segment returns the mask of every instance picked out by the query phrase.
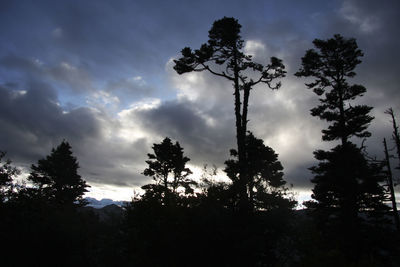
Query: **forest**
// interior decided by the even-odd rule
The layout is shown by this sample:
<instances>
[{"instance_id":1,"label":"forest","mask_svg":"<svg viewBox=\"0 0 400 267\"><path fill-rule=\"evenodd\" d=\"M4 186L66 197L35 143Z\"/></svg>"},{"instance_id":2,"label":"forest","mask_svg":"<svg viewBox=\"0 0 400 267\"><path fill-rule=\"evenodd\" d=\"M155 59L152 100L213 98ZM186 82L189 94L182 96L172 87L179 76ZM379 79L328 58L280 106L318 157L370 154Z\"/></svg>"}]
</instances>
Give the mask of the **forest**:
<instances>
[{"instance_id":1,"label":"forest","mask_svg":"<svg viewBox=\"0 0 400 267\"><path fill-rule=\"evenodd\" d=\"M280 90L287 74L284 62L275 56L265 65L255 62L251 56L244 53L241 26L236 18L225 17L214 22L209 32L207 42L195 49L183 47L180 58L174 60L174 70L180 75L195 72L206 72L232 84L236 147L230 150L230 158L226 159L223 169L230 181L221 181L214 167L205 166L201 179L191 179L193 173L187 165L190 160L184 153L184 149L172 135L152 145L152 153L147 154L147 167L141 172L153 182L142 186L143 194L134 196L126 205L109 210L105 217L88 207L84 195L90 185L78 174L79 164L68 141L64 140L44 157L32 165L25 183L15 182L21 171L8 159L5 152L0 152L0 235L2 243L2 266L400 266L400 223L396 203L395 188L397 184L396 169L400 169L400 138L395 111L389 107L385 114L392 125L392 137L381 141L385 157L381 159L369 154L364 141L372 135L367 128L374 119L371 114L373 107L362 104L362 96L368 91L363 85L351 83L363 55L355 39L336 34L327 40L315 39L303 56L295 76L314 92L319 104L310 111L310 115L327 122L328 127L321 132L322 141L331 143L331 150L314 150L315 165L311 166L312 200L298 203L284 177L284 168L278 158L278 153L250 131L248 127L251 91L261 85L272 90ZM301 203L305 209L295 209Z\"/></svg>"}]
</instances>

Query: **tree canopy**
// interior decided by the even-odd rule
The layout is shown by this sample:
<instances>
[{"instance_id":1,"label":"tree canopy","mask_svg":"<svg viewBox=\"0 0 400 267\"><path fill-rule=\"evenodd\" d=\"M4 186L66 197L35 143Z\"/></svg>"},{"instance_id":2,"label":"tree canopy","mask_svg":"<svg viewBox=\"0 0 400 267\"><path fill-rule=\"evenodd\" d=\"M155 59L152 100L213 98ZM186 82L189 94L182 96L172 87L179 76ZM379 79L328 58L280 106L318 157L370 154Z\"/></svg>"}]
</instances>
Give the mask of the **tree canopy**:
<instances>
[{"instance_id":1,"label":"tree canopy","mask_svg":"<svg viewBox=\"0 0 400 267\"><path fill-rule=\"evenodd\" d=\"M76 158L72 155L71 147L68 142L62 141L60 145L52 149L51 153L46 158L40 159L36 165L32 164L31 168L31 172L28 178L36 187L37 192L39 193L40 197L44 198L59 205L67 205L84 204L83 196L85 192L87 192L86 188L89 187L78 173L79 165Z\"/></svg>"},{"instance_id":2,"label":"tree canopy","mask_svg":"<svg viewBox=\"0 0 400 267\"><path fill-rule=\"evenodd\" d=\"M265 84L272 89L277 89L281 86L280 82L272 83L276 79L284 77L286 73L285 68L281 60L275 57L270 57L270 63L266 65L254 62L251 55L246 55L243 51L243 47L244 41L240 34L241 26L235 18L225 17L214 22L209 32L209 40L198 49L193 50L187 46L181 50L182 57L174 61L175 63L174 69L178 74L182 74L194 71L207 71L212 74L226 79L233 82L234 92L234 107L236 123L236 131L237 147L239 167L239 179L236 180L240 189L240 207L247 210L248 200L246 190L246 186L248 178L247 173L245 145L245 138L247 130L248 117L248 106L251 89L256 85L261 83Z\"/></svg>"},{"instance_id":3,"label":"tree canopy","mask_svg":"<svg viewBox=\"0 0 400 267\"><path fill-rule=\"evenodd\" d=\"M362 214L382 220L388 209L384 203L385 199L385 192L381 184L383 180L381 164L377 164L368 160L362 147L357 147L352 141L351 137L365 138L371 136L367 129L373 118L369 114L372 107L352 103L358 97L362 96L366 91L366 87L356 84L351 86L348 80L356 75L354 68L361 63L360 57L364 55L357 45L355 39L346 39L340 35L334 35L334 37L327 40L314 39L313 44L317 50L312 49L308 50L302 60L302 65L300 69L295 75L302 77L312 77L314 81L305 85L319 96L320 104L311 110L311 114L327 121L329 125L327 129L322 130L322 140L327 141L341 140L341 143L329 151L318 150L314 152L315 158L319 161L319 165L309 168L315 176L312 180L314 187L312 197L316 202L309 202L308 207L313 209L321 230L333 240L332 244L339 244L340 249L349 257L355 258L362 249L358 244L364 242L361 233L363 218Z\"/></svg>"},{"instance_id":4,"label":"tree canopy","mask_svg":"<svg viewBox=\"0 0 400 267\"><path fill-rule=\"evenodd\" d=\"M156 194L165 201L169 194L177 194L179 188L183 188L185 193L189 194L193 192L192 186L196 184L196 183L187 177L193 172L185 165L190 159L183 155L183 149L177 141L174 145L170 138L166 137L160 144L154 144L152 148L155 154L148 153L148 159L146 162L148 166L143 173L146 176L152 177L156 184L151 184L141 187L146 190L148 195L149 193Z\"/></svg>"},{"instance_id":5,"label":"tree canopy","mask_svg":"<svg viewBox=\"0 0 400 267\"><path fill-rule=\"evenodd\" d=\"M5 201L5 199L10 197L10 194L12 194L13 186L13 178L19 174L20 174L20 170L15 167L11 165L11 160L3 160L6 153L1 151L0 152L0 203L4 201Z\"/></svg>"},{"instance_id":6,"label":"tree canopy","mask_svg":"<svg viewBox=\"0 0 400 267\"><path fill-rule=\"evenodd\" d=\"M330 123L329 128L322 130L324 141L330 141L340 139L344 145L351 136L362 137L369 137L370 133L366 130L369 124L374 119L369 114L372 108L365 105L351 105L350 101L355 100L356 97L361 96L366 92L366 88L360 84L349 85L348 78L353 78L356 74L354 70L357 65L361 63L362 52L358 47L355 39L347 39L337 34L333 38L326 40L316 39L312 42L317 50L313 49L308 50L302 60L302 67L295 75L299 77L314 77L314 81L305 85L312 90L318 95L321 104L311 110L311 116L317 116Z\"/></svg>"}]
</instances>

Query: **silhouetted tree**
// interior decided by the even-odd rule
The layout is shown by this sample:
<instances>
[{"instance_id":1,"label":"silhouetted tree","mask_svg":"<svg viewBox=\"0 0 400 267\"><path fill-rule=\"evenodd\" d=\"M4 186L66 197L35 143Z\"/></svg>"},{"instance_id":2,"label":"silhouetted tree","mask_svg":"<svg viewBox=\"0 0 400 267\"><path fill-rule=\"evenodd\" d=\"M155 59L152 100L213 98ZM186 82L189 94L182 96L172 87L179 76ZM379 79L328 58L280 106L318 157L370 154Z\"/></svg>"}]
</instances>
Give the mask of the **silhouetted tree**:
<instances>
[{"instance_id":1,"label":"silhouetted tree","mask_svg":"<svg viewBox=\"0 0 400 267\"><path fill-rule=\"evenodd\" d=\"M64 140L60 145L53 149L47 157L39 160L37 165L31 165L31 172L28 178L28 185L15 191L12 201L7 201L1 223L7 231L0 231L2 241L7 247L3 261L6 266L80 266L87 265L92 266L95 261L93 255L98 247L92 237L93 232L91 227L97 227L80 213L78 207L86 203L83 199L83 195L88 186L77 172L79 166L77 160L72 154L71 146ZM19 256L22 250L24 257Z\"/></svg>"},{"instance_id":2,"label":"silhouetted tree","mask_svg":"<svg viewBox=\"0 0 400 267\"><path fill-rule=\"evenodd\" d=\"M3 159L6 153L1 151L0 152L0 203L1 203L8 199L12 196L13 192L13 178L19 174L20 174L20 170L15 167L11 165L11 160L6 160L2 162Z\"/></svg>"},{"instance_id":3,"label":"silhouetted tree","mask_svg":"<svg viewBox=\"0 0 400 267\"><path fill-rule=\"evenodd\" d=\"M321 104L315 108L311 109L311 115L316 116L331 123L328 128L322 131L324 141L331 141L339 139L344 146L350 137L354 136L359 137L369 137L370 133L366 130L373 117L368 115L372 108L365 105L351 105L349 102L362 95L367 91L365 87L357 84L351 85L346 80L355 76L354 68L361 62L360 58L364 55L358 47L355 39L346 39L337 34L333 38L326 40L314 39L313 44L319 50L310 49L302 59L302 67L295 75L299 77L314 77L315 81L305 84L308 88L313 90L320 98Z\"/></svg>"},{"instance_id":4,"label":"silhouetted tree","mask_svg":"<svg viewBox=\"0 0 400 267\"><path fill-rule=\"evenodd\" d=\"M295 75L299 77L311 77L315 80L305 85L319 96L320 104L315 108L311 109L311 115L316 116L330 123L327 129L322 130L322 140L327 141L341 140L341 144L330 151L318 150L314 152L315 158L320 161L318 166L310 168L315 175L312 181L315 185L312 196L317 202L313 204L318 214L318 219L323 222L325 232L331 231L330 225L336 226L346 244L342 244L342 248L356 244L356 234L359 228L360 218L359 213L364 212L375 217L384 213L387 209L383 202L385 198L383 188L379 184L384 178L381 173L381 166L368 162L362 150L350 142L351 137L365 138L370 136L367 127L373 119L369 114L372 107L351 103L358 97L363 95L366 91L364 86L356 84L350 85L347 80L357 75L353 70L361 62L360 57L364 55L357 45L355 39L345 39L339 34L327 40L314 39L313 43L316 49L308 50L302 60L302 65L300 69ZM349 249L348 253L358 254L353 250Z\"/></svg>"},{"instance_id":5,"label":"silhouetted tree","mask_svg":"<svg viewBox=\"0 0 400 267\"><path fill-rule=\"evenodd\" d=\"M126 207L125 228L126 243L128 251L127 258L133 265L146 266L185 266L192 252L192 242L195 231L192 227L190 214L192 206L190 200L194 192L193 186L197 184L188 177L192 172L186 165L190 159L184 155L183 149L178 142L173 143L170 138L166 137L160 144L153 144L152 148L154 152L148 154L147 167L142 174L153 178L156 184L149 184L142 187L146 192L143 196L134 198Z\"/></svg>"},{"instance_id":6,"label":"silhouetted tree","mask_svg":"<svg viewBox=\"0 0 400 267\"><path fill-rule=\"evenodd\" d=\"M50 155L43 159L39 160L37 165L31 165L31 172L28 178L34 185L39 197L57 205L66 206L83 205L86 203L83 198L83 194L87 192L86 188L89 187L77 172L79 167L77 160L72 154L71 147L68 142L64 141L56 148L53 148Z\"/></svg>"},{"instance_id":7,"label":"silhouetted tree","mask_svg":"<svg viewBox=\"0 0 400 267\"><path fill-rule=\"evenodd\" d=\"M194 189L191 187L197 183L187 177L193 172L188 168L187 169L186 164L190 159L183 155L183 149L177 141L174 145L170 138L166 138L159 144L154 144L153 147L154 154L148 154L149 160L146 161L149 167L145 169L143 173L146 176L152 177L157 184L149 184L141 187L146 190L146 197L152 196L164 201L164 205L170 196L178 194L178 188L183 188L186 194L192 194Z\"/></svg>"},{"instance_id":8,"label":"silhouetted tree","mask_svg":"<svg viewBox=\"0 0 400 267\"><path fill-rule=\"evenodd\" d=\"M207 71L216 76L224 78L229 81L233 82L235 103L236 132L239 167L239 179L236 181L239 185L241 205L247 206L247 195L246 190L247 178L245 144L245 137L247 130L247 124L248 104L250 93L254 86L260 83L265 83L270 89L278 89L282 83L278 82L273 84L273 80L284 77L286 72L281 60L275 57L271 57L271 62L266 66L252 61L251 56L243 53L243 45L244 41L240 35L240 30L241 26L236 19L226 17L215 21L209 32L209 40L198 49L193 51L190 47L186 47L181 51L182 57L175 61L174 69L180 74L195 71Z\"/></svg>"},{"instance_id":9,"label":"silhouetted tree","mask_svg":"<svg viewBox=\"0 0 400 267\"><path fill-rule=\"evenodd\" d=\"M250 205L256 209L268 210L276 208L292 208L296 202L285 197L288 189L285 187L286 182L283 178L283 169L282 165L278 159L278 156L272 148L265 146L263 140L256 138L250 131L246 137L247 168L249 178L246 185L246 188ZM236 150L232 149L230 155L237 159L229 159L225 162L226 166L225 171L230 179L233 181L233 186L237 185L235 182L239 177L239 162L237 161L238 154Z\"/></svg>"},{"instance_id":10,"label":"silhouetted tree","mask_svg":"<svg viewBox=\"0 0 400 267\"><path fill-rule=\"evenodd\" d=\"M384 138L384 144L385 160L387 169L387 173L388 183L390 194L390 198L392 202L393 212L395 223L398 230L400 230L400 225L399 214L398 214L396 201L395 194L395 187L399 180L394 178L391 170L390 161L390 156L387 147L386 141ZM387 109L384 113L390 115L393 129L392 138L395 144L397 154L398 162L397 169L400 169L400 136L394 112L392 108Z\"/></svg>"}]
</instances>

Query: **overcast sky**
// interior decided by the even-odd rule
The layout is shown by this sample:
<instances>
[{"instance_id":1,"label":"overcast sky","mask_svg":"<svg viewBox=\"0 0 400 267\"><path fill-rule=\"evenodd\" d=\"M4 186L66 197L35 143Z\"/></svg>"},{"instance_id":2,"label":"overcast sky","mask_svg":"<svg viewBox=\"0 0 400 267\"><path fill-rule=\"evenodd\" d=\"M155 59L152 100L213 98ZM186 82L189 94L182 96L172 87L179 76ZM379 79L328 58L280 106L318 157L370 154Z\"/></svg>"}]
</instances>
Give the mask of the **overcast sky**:
<instances>
[{"instance_id":1,"label":"overcast sky","mask_svg":"<svg viewBox=\"0 0 400 267\"><path fill-rule=\"evenodd\" d=\"M203 164L215 165L221 169L229 154L229 149L235 147L235 136L232 87L230 82L206 73L176 74L173 69L173 59L179 57L180 50L187 45L195 49L208 40L208 31L214 21L225 16L237 18L242 26L242 36L245 41L245 52L252 55L255 61L266 64L271 56L282 58L288 72L280 90L272 91L263 86L256 87L250 96L249 129L277 152L285 170L285 178L299 192L309 189L311 175L307 168L315 164L312 152L317 149L330 149L335 143L321 142L321 131L327 124L311 116L309 110L318 103L316 95L304 87L305 80L294 77L305 51L311 48L313 38L326 39L338 33L348 38L354 37L365 55L352 82L366 86L368 93L358 101L373 106L375 119L369 129L374 135L365 142L371 155L382 156L382 137L390 137L391 125L384 111L390 106L400 115L400 68L399 1L320 1L178 1L99 1L27 1L1 0L0 6L0 147L15 164L29 170L29 166L45 156L64 139L69 142L80 164L80 174L92 187L89 196L129 200L134 189L152 181L141 174L146 166L145 161L153 143L160 143L165 136L180 142L190 160L190 167L197 173Z\"/></svg>"}]
</instances>

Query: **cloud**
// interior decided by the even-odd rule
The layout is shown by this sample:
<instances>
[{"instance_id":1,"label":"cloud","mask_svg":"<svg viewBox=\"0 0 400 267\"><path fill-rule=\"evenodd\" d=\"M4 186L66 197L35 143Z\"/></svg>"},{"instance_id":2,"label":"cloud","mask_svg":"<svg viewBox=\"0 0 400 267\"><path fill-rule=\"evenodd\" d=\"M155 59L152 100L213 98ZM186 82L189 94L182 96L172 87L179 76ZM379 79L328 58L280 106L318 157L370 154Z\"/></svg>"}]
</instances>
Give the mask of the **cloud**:
<instances>
[{"instance_id":1,"label":"cloud","mask_svg":"<svg viewBox=\"0 0 400 267\"><path fill-rule=\"evenodd\" d=\"M58 27L56 28L52 31L52 34L55 39L56 38L62 38L63 34L63 30L59 27Z\"/></svg>"},{"instance_id":2,"label":"cloud","mask_svg":"<svg viewBox=\"0 0 400 267\"><path fill-rule=\"evenodd\" d=\"M149 97L155 94L156 90L153 85L149 85L145 79L141 76L132 76L128 77L124 77L110 80L109 79L103 89L108 94L113 95L118 98L121 104L120 106L125 107L129 106L133 101L137 101L144 97Z\"/></svg>"},{"instance_id":3,"label":"cloud","mask_svg":"<svg viewBox=\"0 0 400 267\"><path fill-rule=\"evenodd\" d=\"M222 164L227 157L229 149L233 146L234 136L233 125L227 125L225 121L219 121L219 118L214 118L209 114L204 113L200 110L196 109L194 103L187 100L177 100L173 101L169 101L147 108L137 109L139 108L133 108L124 114L125 119L132 121L140 129L146 131L140 135L148 136L153 136L153 142L160 142L162 138L169 137L180 142L184 148L186 153L192 161L200 166L205 163L213 163Z\"/></svg>"},{"instance_id":4,"label":"cloud","mask_svg":"<svg viewBox=\"0 0 400 267\"><path fill-rule=\"evenodd\" d=\"M67 62L63 61L57 65L49 68L43 69L45 75L47 75L51 78L55 80L56 82L60 82L66 84L71 89L77 91L89 91L93 90L92 79L87 71L81 68L79 68Z\"/></svg>"},{"instance_id":5,"label":"cloud","mask_svg":"<svg viewBox=\"0 0 400 267\"><path fill-rule=\"evenodd\" d=\"M4 87L0 87L0 108L2 116L0 121L1 127L1 148L21 156L25 159L39 156L51 146L65 138L76 140L85 139L89 136L95 136L98 128L98 123L94 118L93 111L87 108L80 108L67 112L63 111L58 102L56 91L46 84L31 82L28 90L17 92Z\"/></svg>"},{"instance_id":6,"label":"cloud","mask_svg":"<svg viewBox=\"0 0 400 267\"><path fill-rule=\"evenodd\" d=\"M90 95L86 101L86 102L89 106L98 108L102 109L106 109L117 110L119 106L120 102L120 99L116 96L112 94L105 91L99 90L100 91L95 91Z\"/></svg>"},{"instance_id":7,"label":"cloud","mask_svg":"<svg viewBox=\"0 0 400 267\"><path fill-rule=\"evenodd\" d=\"M39 61L35 61L37 60L23 58L12 54L9 54L0 59L0 64L4 67L10 69L19 70L23 71L27 73L40 73L40 65Z\"/></svg>"},{"instance_id":8,"label":"cloud","mask_svg":"<svg viewBox=\"0 0 400 267\"><path fill-rule=\"evenodd\" d=\"M258 56L262 55L266 55L266 45L262 42L255 40L247 40L244 45L244 53L248 54L246 55L251 55L253 58L254 61L257 57Z\"/></svg>"},{"instance_id":9,"label":"cloud","mask_svg":"<svg viewBox=\"0 0 400 267\"><path fill-rule=\"evenodd\" d=\"M365 14L362 9L355 5L350 1L346 1L348 2L343 2L342 6L340 9L340 13L344 18L345 19L351 23L356 25L363 33L371 34L380 29L381 28L381 24L379 19L380 18L375 15L369 14Z\"/></svg>"},{"instance_id":10,"label":"cloud","mask_svg":"<svg viewBox=\"0 0 400 267\"><path fill-rule=\"evenodd\" d=\"M76 93L87 92L93 90L92 79L88 72L86 70L77 67L67 62L63 61L55 65L50 65L50 66L38 59L25 58L14 54L9 54L0 59L0 64L4 69L5 73L13 71L24 80L41 80L56 83L60 86L65 86L69 90Z\"/></svg>"},{"instance_id":11,"label":"cloud","mask_svg":"<svg viewBox=\"0 0 400 267\"><path fill-rule=\"evenodd\" d=\"M129 141L119 138L114 132L122 131L124 127L119 121L112 118L98 110L91 108L78 108L67 111L60 106L54 90L46 84L40 84L32 83L27 91L23 93L14 91L4 87L0 87L0 112L2 116L0 120L0 141L0 149L8 151L9 157L27 167L50 153L51 148L57 146L64 138L70 143L81 166L81 173L88 182L100 182L106 184L138 186L142 185L147 178L140 175L144 165L145 156L150 146L146 140L142 138L133 139Z\"/></svg>"}]
</instances>

